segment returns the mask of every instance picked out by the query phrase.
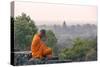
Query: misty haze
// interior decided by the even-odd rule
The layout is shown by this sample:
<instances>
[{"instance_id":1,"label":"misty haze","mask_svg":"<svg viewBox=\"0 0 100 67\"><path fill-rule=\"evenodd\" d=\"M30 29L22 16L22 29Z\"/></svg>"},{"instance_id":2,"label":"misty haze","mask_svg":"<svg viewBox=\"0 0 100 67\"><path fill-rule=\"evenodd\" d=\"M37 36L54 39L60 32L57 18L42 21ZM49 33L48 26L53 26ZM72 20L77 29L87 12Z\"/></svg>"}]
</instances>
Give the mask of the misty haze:
<instances>
[{"instance_id":1,"label":"misty haze","mask_svg":"<svg viewBox=\"0 0 100 67\"><path fill-rule=\"evenodd\" d=\"M61 25L57 24L53 24L49 25L48 23L47 25L45 24L36 26L40 29L52 30L55 34L55 36L56 36L58 41L57 45L61 48L66 48L64 47L69 48L70 48L74 45L72 45L72 40L73 40L78 37L81 38L85 39L83 38L88 39L96 39L97 35L97 27L96 23L94 24L87 24L89 23L85 24L77 24L67 25L67 22L66 21L62 22L62 25L60 24ZM51 23L53 23L52 21Z\"/></svg>"}]
</instances>

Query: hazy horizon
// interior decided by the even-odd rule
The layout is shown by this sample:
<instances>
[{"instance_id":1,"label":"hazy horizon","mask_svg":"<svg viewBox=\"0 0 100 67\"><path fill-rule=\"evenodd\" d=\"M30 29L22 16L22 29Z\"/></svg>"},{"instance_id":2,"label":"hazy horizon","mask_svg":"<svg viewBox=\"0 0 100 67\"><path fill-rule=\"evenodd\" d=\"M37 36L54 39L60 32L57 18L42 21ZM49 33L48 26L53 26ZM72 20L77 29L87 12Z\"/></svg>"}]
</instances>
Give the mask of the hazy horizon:
<instances>
[{"instance_id":1,"label":"hazy horizon","mask_svg":"<svg viewBox=\"0 0 100 67\"><path fill-rule=\"evenodd\" d=\"M97 7L95 6L86 6L70 5L65 5L61 4L63 5L53 4L40 3L26 2L15 2L15 17L19 15L21 15L21 13L25 13L30 16L32 20L34 20L36 25L44 25L42 24L51 25L53 24L62 25L63 21L66 21L66 24L70 25L79 24L97 24Z\"/></svg>"},{"instance_id":2,"label":"hazy horizon","mask_svg":"<svg viewBox=\"0 0 100 67\"><path fill-rule=\"evenodd\" d=\"M36 25L41 26L42 25L52 26L52 25L63 25L63 23L64 21L37 21L37 22L35 22ZM84 25L84 24L94 24L97 25L97 22L93 22L91 21L91 22L77 21L77 22L76 21L65 21L66 25L69 25L70 26L70 25L77 25L78 24L78 25ZM41 24L37 24L37 23L41 23ZM55 22L55 23L54 22ZM82 23L81 23L82 22ZM91 22L92 22L92 23Z\"/></svg>"}]
</instances>

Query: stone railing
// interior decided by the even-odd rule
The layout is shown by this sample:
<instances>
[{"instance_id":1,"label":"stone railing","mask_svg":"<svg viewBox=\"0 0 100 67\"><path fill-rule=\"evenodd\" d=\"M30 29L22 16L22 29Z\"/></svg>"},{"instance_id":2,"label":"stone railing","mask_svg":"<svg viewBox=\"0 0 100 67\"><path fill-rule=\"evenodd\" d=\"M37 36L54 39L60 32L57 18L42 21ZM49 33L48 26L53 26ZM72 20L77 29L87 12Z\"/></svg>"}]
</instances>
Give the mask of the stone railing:
<instances>
[{"instance_id":1,"label":"stone railing","mask_svg":"<svg viewBox=\"0 0 100 67\"><path fill-rule=\"evenodd\" d=\"M47 64L60 63L71 62L71 60L58 60L60 59L56 56L53 56L51 60L46 59L48 58L40 59L42 60L32 58L31 53L31 51L22 51L18 52L14 52L14 65L18 65L16 66L21 65L30 65L43 64Z\"/></svg>"}]
</instances>

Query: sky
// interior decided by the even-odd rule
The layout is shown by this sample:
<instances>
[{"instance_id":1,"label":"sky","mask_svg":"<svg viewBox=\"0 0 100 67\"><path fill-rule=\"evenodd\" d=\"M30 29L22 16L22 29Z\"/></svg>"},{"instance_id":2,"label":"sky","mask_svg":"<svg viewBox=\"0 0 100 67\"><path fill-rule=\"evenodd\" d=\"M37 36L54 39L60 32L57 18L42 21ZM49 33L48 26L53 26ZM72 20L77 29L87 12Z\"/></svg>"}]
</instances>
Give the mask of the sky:
<instances>
[{"instance_id":1,"label":"sky","mask_svg":"<svg viewBox=\"0 0 100 67\"><path fill-rule=\"evenodd\" d=\"M79 5L69 5L61 4L45 3L41 3L27 2L23 2L17 1L19 2L15 2L15 17L22 14L20 13L24 13L23 12L30 16L32 20L34 20L36 25L41 25L46 24L50 25L51 24L62 24L64 20L65 22L66 20L66 24L72 25L73 24L85 24L87 23L92 24L96 24L97 20L97 7L93 5L94 6Z\"/></svg>"}]
</instances>

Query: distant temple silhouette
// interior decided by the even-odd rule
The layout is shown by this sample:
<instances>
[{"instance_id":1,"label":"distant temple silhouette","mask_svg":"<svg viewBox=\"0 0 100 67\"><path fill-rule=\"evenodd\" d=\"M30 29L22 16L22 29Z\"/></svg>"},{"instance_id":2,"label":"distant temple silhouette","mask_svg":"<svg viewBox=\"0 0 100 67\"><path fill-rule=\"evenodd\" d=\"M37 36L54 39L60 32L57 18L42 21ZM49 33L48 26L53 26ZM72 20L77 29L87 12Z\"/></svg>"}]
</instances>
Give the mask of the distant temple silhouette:
<instances>
[{"instance_id":1,"label":"distant temple silhouette","mask_svg":"<svg viewBox=\"0 0 100 67\"><path fill-rule=\"evenodd\" d=\"M67 26L65 20L63 23L63 28L66 28Z\"/></svg>"}]
</instances>

